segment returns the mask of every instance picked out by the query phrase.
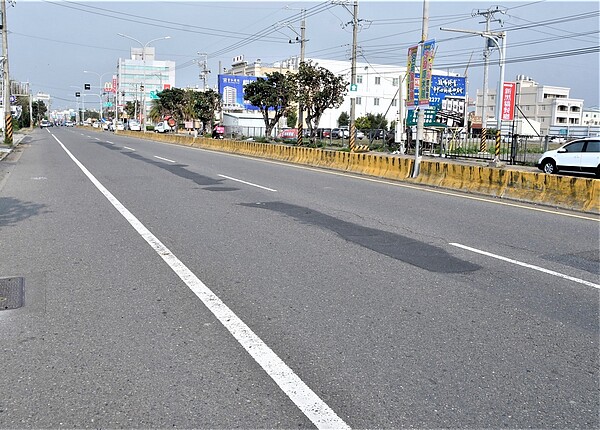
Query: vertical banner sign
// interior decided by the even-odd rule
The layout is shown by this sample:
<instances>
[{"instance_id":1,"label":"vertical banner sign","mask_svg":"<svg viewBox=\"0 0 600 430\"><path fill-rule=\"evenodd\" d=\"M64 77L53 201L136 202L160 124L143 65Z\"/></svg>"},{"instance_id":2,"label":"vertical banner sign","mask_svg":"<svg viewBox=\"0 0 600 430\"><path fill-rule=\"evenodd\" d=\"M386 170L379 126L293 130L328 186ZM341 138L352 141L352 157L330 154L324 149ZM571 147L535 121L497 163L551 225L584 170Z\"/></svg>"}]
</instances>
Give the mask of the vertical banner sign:
<instances>
[{"instance_id":1,"label":"vertical banner sign","mask_svg":"<svg viewBox=\"0 0 600 430\"><path fill-rule=\"evenodd\" d=\"M406 106L410 108L417 104L417 100L414 99L413 96L418 85L416 81L418 78L415 77L416 66L417 60L418 46L413 46L408 49L407 74L408 72L407 87L406 102Z\"/></svg>"},{"instance_id":2,"label":"vertical banner sign","mask_svg":"<svg viewBox=\"0 0 600 430\"><path fill-rule=\"evenodd\" d=\"M117 77L118 76L114 75L112 77L112 92L115 93L116 93L117 89Z\"/></svg>"},{"instance_id":3,"label":"vertical banner sign","mask_svg":"<svg viewBox=\"0 0 600 430\"><path fill-rule=\"evenodd\" d=\"M501 121L509 121L514 119L514 113L516 86L516 82L504 82L503 85L502 101L501 112Z\"/></svg>"},{"instance_id":4,"label":"vertical banner sign","mask_svg":"<svg viewBox=\"0 0 600 430\"><path fill-rule=\"evenodd\" d=\"M435 46L435 40L430 40L423 43L421 61L419 95L419 106L425 106L429 104L429 99L432 75Z\"/></svg>"}]
</instances>

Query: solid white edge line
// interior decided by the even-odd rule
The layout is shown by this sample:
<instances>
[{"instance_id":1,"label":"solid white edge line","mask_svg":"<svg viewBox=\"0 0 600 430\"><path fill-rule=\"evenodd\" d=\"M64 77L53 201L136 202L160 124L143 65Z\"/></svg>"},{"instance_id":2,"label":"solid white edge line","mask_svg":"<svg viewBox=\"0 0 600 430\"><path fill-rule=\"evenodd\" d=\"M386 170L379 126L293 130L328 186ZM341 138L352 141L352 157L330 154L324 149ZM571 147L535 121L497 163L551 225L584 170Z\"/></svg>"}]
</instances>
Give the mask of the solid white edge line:
<instances>
[{"instance_id":1,"label":"solid white edge line","mask_svg":"<svg viewBox=\"0 0 600 430\"><path fill-rule=\"evenodd\" d=\"M169 162L174 163L176 163L176 161L165 158L158 156L154 156L154 158L155 158Z\"/></svg>"},{"instance_id":2,"label":"solid white edge line","mask_svg":"<svg viewBox=\"0 0 600 430\"><path fill-rule=\"evenodd\" d=\"M457 247L476 253L487 256L517 265L535 270L585 285L598 289L600 289L600 285L598 284L577 278L544 268L519 261L481 250L457 243L450 243L450 245Z\"/></svg>"},{"instance_id":3,"label":"solid white edge line","mask_svg":"<svg viewBox=\"0 0 600 430\"><path fill-rule=\"evenodd\" d=\"M191 271L123 205L93 175L63 144L54 134L54 138L73 161L96 187L131 225L195 294L222 324L296 405L319 429L337 428L350 429L348 425L292 371L243 321Z\"/></svg>"},{"instance_id":4,"label":"solid white edge line","mask_svg":"<svg viewBox=\"0 0 600 430\"><path fill-rule=\"evenodd\" d=\"M262 186L252 183L238 179L224 175L220 174L217 176L221 177L234 181L242 183L255 187L263 189L268 191L277 192L277 190Z\"/></svg>"}]
</instances>

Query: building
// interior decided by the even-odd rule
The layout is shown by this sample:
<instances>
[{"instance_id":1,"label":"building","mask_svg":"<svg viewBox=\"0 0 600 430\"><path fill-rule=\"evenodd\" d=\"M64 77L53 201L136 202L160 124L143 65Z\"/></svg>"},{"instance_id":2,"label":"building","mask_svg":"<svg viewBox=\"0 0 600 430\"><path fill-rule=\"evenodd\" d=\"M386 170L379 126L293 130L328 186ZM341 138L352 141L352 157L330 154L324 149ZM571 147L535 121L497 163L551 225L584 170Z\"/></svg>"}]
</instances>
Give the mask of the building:
<instances>
[{"instance_id":1,"label":"building","mask_svg":"<svg viewBox=\"0 0 600 430\"><path fill-rule=\"evenodd\" d=\"M582 115L582 125L587 126L600 126L600 108L596 107L592 108L584 109Z\"/></svg>"},{"instance_id":2,"label":"building","mask_svg":"<svg viewBox=\"0 0 600 430\"><path fill-rule=\"evenodd\" d=\"M147 47L143 48L131 48L131 58L127 59L119 58L117 68L118 105L121 112L126 103L138 101L141 106L145 105L145 110L148 114L152 107L152 102L158 92L175 87L175 62L156 60L154 47ZM141 120L141 112L137 115Z\"/></svg>"},{"instance_id":3,"label":"building","mask_svg":"<svg viewBox=\"0 0 600 430\"><path fill-rule=\"evenodd\" d=\"M517 88L516 103L519 109L515 110L515 119L526 118L540 123L540 135L546 135L550 133L552 127L558 126L565 127L577 127L583 125L583 100L570 98L570 88L542 85L523 75L518 75L516 79ZM496 96L497 90L489 89L486 106L487 120L488 126L496 127ZM478 89L476 103L476 116L482 117L483 92Z\"/></svg>"},{"instance_id":4,"label":"building","mask_svg":"<svg viewBox=\"0 0 600 430\"><path fill-rule=\"evenodd\" d=\"M382 114L387 120L388 126L397 121L401 113L405 119L407 114L404 105L406 90L406 66L401 66L363 63L357 62L356 67L356 91L349 91L340 107L326 110L321 118L319 126L325 128L339 127L338 120L343 112L350 114L351 98L356 97L355 116L357 118L371 114L375 115ZM268 65L264 65L258 60L250 64L242 56L234 58L231 68L223 70L226 76L264 76L275 71L296 73L299 65L298 57L294 57ZM351 83L351 62L311 58L307 58L313 65L323 67L337 76L343 76L347 82ZM238 85L236 92L226 86L222 93L225 106L229 105L233 106L237 97L237 109L231 109L239 111L239 92L244 90ZM440 77L450 76L446 71L434 70L433 75ZM464 98L466 94L461 95L463 105L461 111L464 118Z\"/></svg>"}]
</instances>

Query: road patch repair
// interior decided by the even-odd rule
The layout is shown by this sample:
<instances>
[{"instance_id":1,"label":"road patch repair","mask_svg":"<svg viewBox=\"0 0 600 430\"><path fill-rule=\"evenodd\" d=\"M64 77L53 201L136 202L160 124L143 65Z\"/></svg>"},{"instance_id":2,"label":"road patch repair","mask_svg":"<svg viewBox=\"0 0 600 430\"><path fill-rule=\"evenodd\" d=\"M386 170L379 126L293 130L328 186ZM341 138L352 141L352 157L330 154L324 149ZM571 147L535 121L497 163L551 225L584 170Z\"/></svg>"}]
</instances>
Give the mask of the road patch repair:
<instances>
[{"instance_id":1,"label":"road patch repair","mask_svg":"<svg viewBox=\"0 0 600 430\"><path fill-rule=\"evenodd\" d=\"M361 174L400 181L407 183L419 184L513 200L596 214L600 214L600 180L593 178L587 178L545 174L541 172L528 172L514 169L472 165L439 160L423 160L420 164L420 175L416 178L411 178L414 157L374 153L356 153L285 145L223 139L213 139L183 135L147 133L141 136L139 132L119 131L118 134L181 145L270 159Z\"/></svg>"}]
</instances>

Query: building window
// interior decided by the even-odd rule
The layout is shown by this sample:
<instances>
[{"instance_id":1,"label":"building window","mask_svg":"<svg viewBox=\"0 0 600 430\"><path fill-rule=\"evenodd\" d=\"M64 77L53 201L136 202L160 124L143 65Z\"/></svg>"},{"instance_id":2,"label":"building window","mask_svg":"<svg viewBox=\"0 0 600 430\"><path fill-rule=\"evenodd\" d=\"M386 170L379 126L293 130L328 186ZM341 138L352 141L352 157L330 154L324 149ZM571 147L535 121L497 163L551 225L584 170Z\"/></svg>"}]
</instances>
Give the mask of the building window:
<instances>
[{"instance_id":1,"label":"building window","mask_svg":"<svg viewBox=\"0 0 600 430\"><path fill-rule=\"evenodd\" d=\"M363 82L363 76L361 75L357 75L356 78L356 83L358 84L362 84Z\"/></svg>"},{"instance_id":2,"label":"building window","mask_svg":"<svg viewBox=\"0 0 600 430\"><path fill-rule=\"evenodd\" d=\"M380 102L380 99L378 98L374 98L374 106L379 106Z\"/></svg>"},{"instance_id":3,"label":"building window","mask_svg":"<svg viewBox=\"0 0 600 430\"><path fill-rule=\"evenodd\" d=\"M381 77L375 77L375 83L376 85L380 85L381 83Z\"/></svg>"},{"instance_id":4,"label":"building window","mask_svg":"<svg viewBox=\"0 0 600 430\"><path fill-rule=\"evenodd\" d=\"M362 102L361 97L356 97L356 101L355 104L357 105L361 105Z\"/></svg>"},{"instance_id":5,"label":"building window","mask_svg":"<svg viewBox=\"0 0 600 430\"><path fill-rule=\"evenodd\" d=\"M399 78L393 78L392 81L392 85L397 87L399 84Z\"/></svg>"},{"instance_id":6,"label":"building window","mask_svg":"<svg viewBox=\"0 0 600 430\"><path fill-rule=\"evenodd\" d=\"M393 99L391 103L392 108L393 107L397 106L397 99Z\"/></svg>"}]
</instances>

